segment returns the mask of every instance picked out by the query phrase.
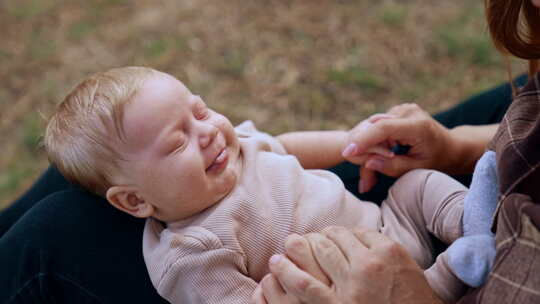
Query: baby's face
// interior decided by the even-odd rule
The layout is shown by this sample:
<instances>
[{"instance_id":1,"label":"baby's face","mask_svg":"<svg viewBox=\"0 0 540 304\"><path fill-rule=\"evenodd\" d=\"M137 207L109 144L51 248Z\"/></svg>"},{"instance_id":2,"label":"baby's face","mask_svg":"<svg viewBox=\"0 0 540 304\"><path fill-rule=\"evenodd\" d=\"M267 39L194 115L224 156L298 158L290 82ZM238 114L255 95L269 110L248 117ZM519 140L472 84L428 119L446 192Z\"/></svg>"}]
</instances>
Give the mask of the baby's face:
<instances>
[{"instance_id":1,"label":"baby's face","mask_svg":"<svg viewBox=\"0 0 540 304\"><path fill-rule=\"evenodd\" d=\"M209 109L200 97L192 94L180 81L165 73L160 73L145 82L130 104L125 107L123 126L125 130L126 144L122 152L127 158L127 162L122 166L125 178L137 188L140 197L155 207L156 212L154 216L166 222L182 219L197 213L216 203L231 191L235 185L240 170L239 143L231 123L226 117Z\"/></svg>"}]
</instances>

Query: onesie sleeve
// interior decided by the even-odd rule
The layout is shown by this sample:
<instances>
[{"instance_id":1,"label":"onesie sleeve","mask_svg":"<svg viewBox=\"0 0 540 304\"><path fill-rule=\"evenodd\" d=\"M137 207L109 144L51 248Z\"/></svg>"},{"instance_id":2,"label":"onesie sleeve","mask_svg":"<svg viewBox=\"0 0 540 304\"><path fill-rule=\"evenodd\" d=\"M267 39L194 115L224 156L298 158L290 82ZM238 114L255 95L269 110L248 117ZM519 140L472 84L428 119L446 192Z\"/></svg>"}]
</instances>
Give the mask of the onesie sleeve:
<instances>
[{"instance_id":1,"label":"onesie sleeve","mask_svg":"<svg viewBox=\"0 0 540 304\"><path fill-rule=\"evenodd\" d=\"M172 303L248 303L257 284L248 274L243 254L223 247L216 236L202 227L190 227L180 234L163 231L158 246L149 249L149 243L145 243L145 260L154 286L162 297Z\"/></svg>"},{"instance_id":2,"label":"onesie sleeve","mask_svg":"<svg viewBox=\"0 0 540 304\"><path fill-rule=\"evenodd\" d=\"M269 145L271 152L282 154L288 154L285 148L277 138L267 133L261 132L257 130L253 122L249 120L247 120L235 127L235 131L237 135L240 139L258 140L263 141Z\"/></svg>"}]
</instances>

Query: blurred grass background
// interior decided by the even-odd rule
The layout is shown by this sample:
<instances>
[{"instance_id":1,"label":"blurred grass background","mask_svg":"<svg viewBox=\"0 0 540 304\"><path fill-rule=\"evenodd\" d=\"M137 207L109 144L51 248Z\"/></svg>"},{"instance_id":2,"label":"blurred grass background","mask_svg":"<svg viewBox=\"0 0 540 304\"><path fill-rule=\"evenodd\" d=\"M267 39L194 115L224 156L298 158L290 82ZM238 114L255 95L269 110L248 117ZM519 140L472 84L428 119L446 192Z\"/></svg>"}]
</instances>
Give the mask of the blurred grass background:
<instances>
[{"instance_id":1,"label":"blurred grass background","mask_svg":"<svg viewBox=\"0 0 540 304\"><path fill-rule=\"evenodd\" d=\"M8 0L0 2L0 144L0 208L4 207L27 188L47 165L47 160L39 144L46 118L67 92L82 79L92 73L114 67L130 65L150 66L175 75L212 107L225 114L236 124L246 119L254 120L259 129L275 134L291 130L349 128L373 112L379 112L404 101L414 101L432 113L447 108L468 96L506 80L505 63L491 45L484 20L483 1L460 0L448 1L418 0L290 0L135 0ZM525 70L517 64L516 73Z\"/></svg>"}]
</instances>

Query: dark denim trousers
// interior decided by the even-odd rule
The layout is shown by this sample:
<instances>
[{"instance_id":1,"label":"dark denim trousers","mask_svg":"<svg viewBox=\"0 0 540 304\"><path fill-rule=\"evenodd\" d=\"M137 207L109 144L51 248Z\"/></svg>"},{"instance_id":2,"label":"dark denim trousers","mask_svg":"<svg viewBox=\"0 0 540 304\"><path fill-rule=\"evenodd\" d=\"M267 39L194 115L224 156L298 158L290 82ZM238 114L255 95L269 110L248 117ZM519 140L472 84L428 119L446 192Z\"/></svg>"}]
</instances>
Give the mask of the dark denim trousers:
<instances>
[{"instance_id":1,"label":"dark denim trousers","mask_svg":"<svg viewBox=\"0 0 540 304\"><path fill-rule=\"evenodd\" d=\"M167 303L156 292L151 283L145 267L142 252L142 235L144 220L134 218L115 209L104 200L68 184L54 168L49 168L23 196L0 214L0 303ZM436 119L448 127L466 124L479 125L499 122L510 104L511 92L509 85L505 84L475 96L445 112L435 115ZM385 198L389 186L393 183L393 179L381 176L379 183L372 192L358 195L358 168L348 162L331 169L341 177L348 190L365 200L379 202ZM470 176L458 177L464 184L468 184ZM526 77L522 76L517 79L517 84L524 84Z\"/></svg>"}]
</instances>

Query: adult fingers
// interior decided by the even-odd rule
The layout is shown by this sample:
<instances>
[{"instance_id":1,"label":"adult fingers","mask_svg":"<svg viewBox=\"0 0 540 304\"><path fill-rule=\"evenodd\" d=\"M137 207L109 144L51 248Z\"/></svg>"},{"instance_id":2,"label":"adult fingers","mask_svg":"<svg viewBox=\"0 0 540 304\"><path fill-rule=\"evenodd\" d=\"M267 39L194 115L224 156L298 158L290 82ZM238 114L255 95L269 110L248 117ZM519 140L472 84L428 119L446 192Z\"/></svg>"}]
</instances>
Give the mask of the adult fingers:
<instances>
[{"instance_id":1,"label":"adult fingers","mask_svg":"<svg viewBox=\"0 0 540 304\"><path fill-rule=\"evenodd\" d=\"M379 172L389 176L397 177L410 170L415 165L415 161L409 157L403 156L397 156L391 159L376 156L372 156L367 159L365 163L365 167L370 170Z\"/></svg>"},{"instance_id":2,"label":"adult fingers","mask_svg":"<svg viewBox=\"0 0 540 304\"><path fill-rule=\"evenodd\" d=\"M359 191L360 193L364 193L369 191L374 187L378 180L377 176L376 171L373 170L368 168L364 165L359 168L360 172Z\"/></svg>"},{"instance_id":3,"label":"adult fingers","mask_svg":"<svg viewBox=\"0 0 540 304\"><path fill-rule=\"evenodd\" d=\"M270 304L295 304L300 302L296 300L295 301L292 297L288 297L287 294L278 281L272 274L267 274L261 281L262 292L267 303Z\"/></svg>"},{"instance_id":4,"label":"adult fingers","mask_svg":"<svg viewBox=\"0 0 540 304\"><path fill-rule=\"evenodd\" d=\"M390 114L383 113L379 113L373 115L366 119L362 121L356 126L351 130L351 134L356 134L360 133L367 132L372 128L373 124L381 120L387 119L396 118L397 116ZM382 145L373 145L366 148L362 153L370 153L379 154L388 157L392 157L393 155L392 151L386 145L380 144ZM356 143L352 142L344 149L343 154L344 157L353 156L358 156L359 152L357 149Z\"/></svg>"},{"instance_id":5,"label":"adult fingers","mask_svg":"<svg viewBox=\"0 0 540 304\"><path fill-rule=\"evenodd\" d=\"M367 119L365 120L371 123L374 123L380 120L385 119L396 118L397 116L393 114L383 113L379 113L372 115Z\"/></svg>"},{"instance_id":6,"label":"adult fingers","mask_svg":"<svg viewBox=\"0 0 540 304\"><path fill-rule=\"evenodd\" d=\"M285 250L288 258L302 270L303 270L311 275L315 278L327 285L331 285L329 280L320 267L313 255L309 242L305 238L297 234L293 234L288 236L285 242Z\"/></svg>"},{"instance_id":7,"label":"adult fingers","mask_svg":"<svg viewBox=\"0 0 540 304\"><path fill-rule=\"evenodd\" d=\"M343 158L352 163L359 165L363 165L367 159L371 154L367 154L363 153L364 154L359 154L356 152L357 146L355 143L352 143L347 146L342 153Z\"/></svg>"},{"instance_id":8,"label":"adult fingers","mask_svg":"<svg viewBox=\"0 0 540 304\"><path fill-rule=\"evenodd\" d=\"M388 158L372 155L365 162L365 168L382 173L389 176L398 177L411 170L417 168L424 168L428 166L424 159L419 159L412 157L404 155L397 155L392 158Z\"/></svg>"},{"instance_id":9,"label":"adult fingers","mask_svg":"<svg viewBox=\"0 0 540 304\"><path fill-rule=\"evenodd\" d=\"M412 133L414 133L416 126L413 124L416 122L408 119L397 118L395 119L389 119L381 120L371 125L367 128L362 130L355 128L349 132L349 144L353 143L357 145L354 150L356 156L366 152L370 148L383 143L388 140L396 140L400 142L410 137Z\"/></svg>"},{"instance_id":10,"label":"adult fingers","mask_svg":"<svg viewBox=\"0 0 540 304\"><path fill-rule=\"evenodd\" d=\"M343 227L331 226L324 229L321 233L329 239L333 241L337 246L344 254L349 263L360 256L366 253L367 248L362 244L350 230Z\"/></svg>"},{"instance_id":11,"label":"adult fingers","mask_svg":"<svg viewBox=\"0 0 540 304\"><path fill-rule=\"evenodd\" d=\"M253 304L268 304L264 296L262 286L260 283L256 288L250 300L250 303Z\"/></svg>"},{"instance_id":12,"label":"adult fingers","mask_svg":"<svg viewBox=\"0 0 540 304\"><path fill-rule=\"evenodd\" d=\"M422 120L431 117L416 104L407 103L392 107L387 113L373 115L369 118L363 121L350 131L349 140L350 143L356 143L358 146L354 155L362 154L369 148L385 141L390 140L400 140L400 137L410 137L411 134L415 134L416 129L422 126Z\"/></svg>"},{"instance_id":13,"label":"adult fingers","mask_svg":"<svg viewBox=\"0 0 540 304\"><path fill-rule=\"evenodd\" d=\"M372 230L364 229L355 229L354 228L353 233L356 237L362 244L368 248L371 248L377 246L381 244L385 244L388 242L392 242L391 240L382 234L378 232Z\"/></svg>"},{"instance_id":14,"label":"adult fingers","mask_svg":"<svg viewBox=\"0 0 540 304\"><path fill-rule=\"evenodd\" d=\"M312 233L306 235L313 251L315 257L324 272L336 286L338 285L346 280L349 268L349 264L344 254L334 242L321 234L316 233Z\"/></svg>"},{"instance_id":15,"label":"adult fingers","mask_svg":"<svg viewBox=\"0 0 540 304\"><path fill-rule=\"evenodd\" d=\"M307 273L300 269L286 257L279 255L274 255L270 260L269 266L273 276L278 279L281 285L286 291L287 294L294 296L301 300L302 303L331 303L333 296L332 290L327 286Z\"/></svg>"},{"instance_id":16,"label":"adult fingers","mask_svg":"<svg viewBox=\"0 0 540 304\"><path fill-rule=\"evenodd\" d=\"M404 103L391 107L385 114L392 115L399 117L410 117L416 115L420 115L426 113L421 107L414 103Z\"/></svg>"},{"instance_id":17,"label":"adult fingers","mask_svg":"<svg viewBox=\"0 0 540 304\"><path fill-rule=\"evenodd\" d=\"M363 164L367 158L371 155L379 155L383 157L391 158L395 156L394 152L384 144L379 144L375 146L369 147L362 153L360 154L356 151L359 149L357 143L350 143L342 152L342 156L349 161L356 164Z\"/></svg>"},{"instance_id":18,"label":"adult fingers","mask_svg":"<svg viewBox=\"0 0 540 304\"><path fill-rule=\"evenodd\" d=\"M389 148L382 144L378 144L380 145L373 146L368 148L364 153L367 154L379 155L385 157L390 158L394 157L395 153Z\"/></svg>"}]
</instances>

